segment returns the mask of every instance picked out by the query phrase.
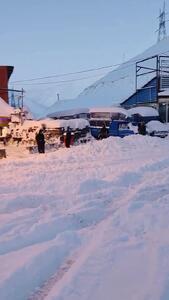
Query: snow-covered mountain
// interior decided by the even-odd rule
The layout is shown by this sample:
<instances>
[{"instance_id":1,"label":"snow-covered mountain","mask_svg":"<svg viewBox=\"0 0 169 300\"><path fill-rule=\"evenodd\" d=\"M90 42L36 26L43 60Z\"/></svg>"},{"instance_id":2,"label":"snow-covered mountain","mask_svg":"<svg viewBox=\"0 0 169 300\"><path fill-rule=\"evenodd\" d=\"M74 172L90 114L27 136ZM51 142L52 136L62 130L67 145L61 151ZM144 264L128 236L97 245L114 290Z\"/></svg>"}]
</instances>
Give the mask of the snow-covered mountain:
<instances>
[{"instance_id":1,"label":"snow-covered mountain","mask_svg":"<svg viewBox=\"0 0 169 300\"><path fill-rule=\"evenodd\" d=\"M29 98L25 98L24 100L24 104L28 109L31 113L34 118L38 118L37 119L42 117L45 116L48 108L41 104L40 104L33 100Z\"/></svg>"},{"instance_id":2,"label":"snow-covered mountain","mask_svg":"<svg viewBox=\"0 0 169 300\"><path fill-rule=\"evenodd\" d=\"M55 103L48 109L47 113L51 113L56 111L60 111L77 108L83 107L104 106L109 106L115 104L119 104L130 96L135 92L135 63L139 60L150 57L156 55L169 55L169 36L158 43L154 45L135 57L124 63L117 68L110 72L105 76L84 90L76 99L60 101ZM142 80L141 85L146 84L147 80L151 79L154 75L150 74L149 76L143 76Z\"/></svg>"}]
</instances>

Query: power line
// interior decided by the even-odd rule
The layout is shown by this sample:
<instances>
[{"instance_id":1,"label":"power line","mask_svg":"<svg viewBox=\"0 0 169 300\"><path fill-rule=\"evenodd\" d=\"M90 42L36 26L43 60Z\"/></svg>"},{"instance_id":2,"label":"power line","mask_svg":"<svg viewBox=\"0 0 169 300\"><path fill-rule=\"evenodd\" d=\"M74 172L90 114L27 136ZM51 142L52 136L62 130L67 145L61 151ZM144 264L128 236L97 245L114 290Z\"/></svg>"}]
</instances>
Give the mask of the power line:
<instances>
[{"instance_id":1,"label":"power line","mask_svg":"<svg viewBox=\"0 0 169 300\"><path fill-rule=\"evenodd\" d=\"M96 68L88 69L80 71L65 73L53 75L42 77L34 78L30 79L26 79L22 80L13 81L10 83L18 83L23 82L34 81L38 80L47 79L59 77L63 77L72 75L85 73L97 71L104 69L106 69L114 67L119 65L121 64L115 64L117 65L104 66Z\"/></svg>"},{"instance_id":2,"label":"power line","mask_svg":"<svg viewBox=\"0 0 169 300\"><path fill-rule=\"evenodd\" d=\"M105 75L105 72L103 75L103 73L101 74L90 76L78 78L66 80L55 81L55 82L53 81L45 82L29 83L25 83L24 86L27 85L25 86L40 85L57 84L61 84L73 82L84 80L92 78L96 78L96 77ZM18 84L20 83L16 83L16 85Z\"/></svg>"},{"instance_id":3,"label":"power line","mask_svg":"<svg viewBox=\"0 0 169 300\"><path fill-rule=\"evenodd\" d=\"M61 84L78 81L87 79L100 76L102 74L86 77L79 78L67 80L63 80L54 82L48 82L32 83L24 83L25 82L31 82L33 81L47 79L61 77L73 75L78 74L87 73L101 70L121 66L120 70L126 69L127 68L133 65L137 62L138 62L138 59L133 59L135 60L128 61L121 64L115 64L107 66L103 66L98 68L93 68L80 71L67 73L59 74L48 76L35 78L22 80L14 81L11 82L11 84L18 84L23 83L25 84L23 85L42 85L53 84L57 84L61 83ZM156 54L159 55L164 55L167 53L169 53L169 50L167 51ZM111 72L115 72L119 71L119 68L114 70Z\"/></svg>"},{"instance_id":4,"label":"power line","mask_svg":"<svg viewBox=\"0 0 169 300\"><path fill-rule=\"evenodd\" d=\"M16 83L28 82L33 81L47 79L53 78L62 77L73 75L85 73L97 71L105 69L109 69L115 67L122 66L120 65L128 64L128 62L123 62L125 63L121 63L113 64L108 66L104 66L96 68L87 69L80 71L65 73L53 75L41 77L34 78L21 80L13 81L12 80L11 84ZM133 62L135 62L138 60L133 60ZM114 71L116 71L115 69Z\"/></svg>"}]
</instances>

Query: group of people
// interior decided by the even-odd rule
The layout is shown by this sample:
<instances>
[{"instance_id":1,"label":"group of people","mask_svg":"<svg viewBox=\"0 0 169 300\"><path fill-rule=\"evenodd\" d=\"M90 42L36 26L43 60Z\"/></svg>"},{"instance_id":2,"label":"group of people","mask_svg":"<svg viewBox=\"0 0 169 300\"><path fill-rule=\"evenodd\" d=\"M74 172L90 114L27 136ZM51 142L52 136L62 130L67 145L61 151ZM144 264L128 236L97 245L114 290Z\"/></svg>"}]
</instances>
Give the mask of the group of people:
<instances>
[{"instance_id":1,"label":"group of people","mask_svg":"<svg viewBox=\"0 0 169 300\"><path fill-rule=\"evenodd\" d=\"M38 133L36 135L36 141L39 153L45 153L45 129L43 128L44 129L40 129ZM62 137L63 139L63 143L64 143L66 148L69 148L72 142L72 133L70 127L67 127L67 129L63 135ZM98 139L104 139L108 137L109 136L109 132L106 126L106 124L103 124L102 128L100 130L98 137ZM144 122L140 122L138 125L138 133L142 135L146 135L146 126ZM9 133L9 129L6 127L4 127L3 130L2 134L4 146L7 142L7 138Z\"/></svg>"},{"instance_id":2,"label":"group of people","mask_svg":"<svg viewBox=\"0 0 169 300\"><path fill-rule=\"evenodd\" d=\"M40 129L38 133L36 135L36 140L38 148L38 152L41 153L45 153L45 134L44 136L45 129ZM70 127L67 127L67 129L64 135L63 136L63 142L65 143L65 147L68 148L70 147L72 138L72 133Z\"/></svg>"},{"instance_id":3,"label":"group of people","mask_svg":"<svg viewBox=\"0 0 169 300\"><path fill-rule=\"evenodd\" d=\"M39 130L39 131L36 135L36 141L39 153L45 153L45 128L43 128ZM72 143L72 138L73 136L70 127L67 127L67 130L64 132L62 137L61 138L62 143L64 143L66 148L69 148ZM98 135L98 139L104 139L108 137L109 136L109 132L107 128L105 123L104 123L100 130L99 134ZM138 125L138 134L145 135L146 135L146 126L145 122L140 122ZM8 127L4 127L2 130L2 135L0 136L4 139L3 140L4 145L6 145L8 136L9 136L9 131Z\"/></svg>"}]
</instances>

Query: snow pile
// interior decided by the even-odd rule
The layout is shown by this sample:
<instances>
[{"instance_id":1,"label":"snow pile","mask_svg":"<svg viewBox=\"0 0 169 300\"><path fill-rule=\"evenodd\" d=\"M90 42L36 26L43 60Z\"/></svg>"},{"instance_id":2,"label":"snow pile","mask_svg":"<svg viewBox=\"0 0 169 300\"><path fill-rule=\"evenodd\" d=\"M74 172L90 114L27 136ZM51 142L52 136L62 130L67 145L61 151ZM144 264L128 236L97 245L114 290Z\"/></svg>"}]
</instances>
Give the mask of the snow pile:
<instances>
[{"instance_id":1,"label":"snow pile","mask_svg":"<svg viewBox=\"0 0 169 300\"><path fill-rule=\"evenodd\" d=\"M82 119L81 118L75 119L66 120L62 119L53 120L53 119L48 118L46 119L42 119L38 121L34 120L25 120L23 124L18 126L21 129L28 129L32 127L33 128L42 128L43 124L46 128L63 128L67 129L68 126L73 129L78 129L76 128L82 129L88 126L89 126L89 124L88 120Z\"/></svg>"},{"instance_id":2,"label":"snow pile","mask_svg":"<svg viewBox=\"0 0 169 300\"><path fill-rule=\"evenodd\" d=\"M151 107L137 106L139 107L135 107L128 110L128 112L131 116L135 114L138 114L143 117L155 116L153 117L159 116L159 114L157 110L157 109Z\"/></svg>"},{"instance_id":3,"label":"snow pile","mask_svg":"<svg viewBox=\"0 0 169 300\"><path fill-rule=\"evenodd\" d=\"M169 89L167 89L163 91L158 93L159 96L169 96Z\"/></svg>"},{"instance_id":4,"label":"snow pile","mask_svg":"<svg viewBox=\"0 0 169 300\"><path fill-rule=\"evenodd\" d=\"M82 114L88 114L89 110L88 108L80 108L78 109L73 109L67 110L56 112L53 113L48 115L48 117L52 118L56 117L54 118L59 118L65 116L72 116Z\"/></svg>"},{"instance_id":5,"label":"snow pile","mask_svg":"<svg viewBox=\"0 0 169 300\"><path fill-rule=\"evenodd\" d=\"M128 112L129 111L119 106L105 107L100 106L102 107L94 107L90 109L89 108L89 113L95 113L99 112L100 114L100 112L111 113L109 114L114 113L119 113L123 114L127 116L129 116Z\"/></svg>"},{"instance_id":6,"label":"snow pile","mask_svg":"<svg viewBox=\"0 0 169 300\"><path fill-rule=\"evenodd\" d=\"M162 123L159 121L154 120L149 122L146 124L146 129L148 133L150 133L154 131L157 132L168 131L168 126L166 124Z\"/></svg>"},{"instance_id":7,"label":"snow pile","mask_svg":"<svg viewBox=\"0 0 169 300\"><path fill-rule=\"evenodd\" d=\"M0 100L0 117L10 117L10 116L13 112L14 111L12 107L5 102L1 97Z\"/></svg>"},{"instance_id":8,"label":"snow pile","mask_svg":"<svg viewBox=\"0 0 169 300\"><path fill-rule=\"evenodd\" d=\"M0 298L4 300L33 300L37 299L54 300L85 300L89 299L98 300L109 299L124 300L150 300L169 299L169 224L168 220L169 212L169 185L169 138L163 139L137 135L127 137L123 139L112 137L105 140L93 142L68 149L61 149L53 153L29 156L24 159L1 159L0 187Z\"/></svg>"},{"instance_id":9,"label":"snow pile","mask_svg":"<svg viewBox=\"0 0 169 300\"><path fill-rule=\"evenodd\" d=\"M64 128L66 131L67 127L69 127L73 130L78 129L82 129L86 127L89 127L89 123L88 120L79 118L75 119L68 119L70 120L59 119L55 120L51 119L47 119L41 120L41 123L45 125L48 128Z\"/></svg>"}]
</instances>

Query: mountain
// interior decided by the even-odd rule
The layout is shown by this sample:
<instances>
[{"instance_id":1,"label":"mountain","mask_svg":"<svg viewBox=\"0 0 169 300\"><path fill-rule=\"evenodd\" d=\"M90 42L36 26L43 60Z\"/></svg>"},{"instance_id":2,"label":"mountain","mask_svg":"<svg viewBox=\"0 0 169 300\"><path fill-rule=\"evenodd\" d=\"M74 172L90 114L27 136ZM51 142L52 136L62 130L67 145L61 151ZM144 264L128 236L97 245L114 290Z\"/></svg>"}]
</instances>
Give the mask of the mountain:
<instances>
[{"instance_id":1,"label":"mountain","mask_svg":"<svg viewBox=\"0 0 169 300\"><path fill-rule=\"evenodd\" d=\"M33 100L29 98L25 97L24 102L24 106L28 108L28 109L31 113L34 118L37 119L45 116L47 112L47 107L41 104L40 104Z\"/></svg>"},{"instance_id":2,"label":"mountain","mask_svg":"<svg viewBox=\"0 0 169 300\"><path fill-rule=\"evenodd\" d=\"M75 99L70 100L58 101L50 107L47 111L47 113L52 113L56 111L61 111L71 109L84 107L105 106L109 106L119 104L125 100L135 92L135 78L136 62L143 59L156 55L169 55L169 36L146 50L142 53L138 55L126 62L122 64L116 69L110 72L105 76L91 85L87 88ZM143 85L154 76L154 74L150 74L146 76L142 76L140 83L140 87Z\"/></svg>"}]
</instances>

